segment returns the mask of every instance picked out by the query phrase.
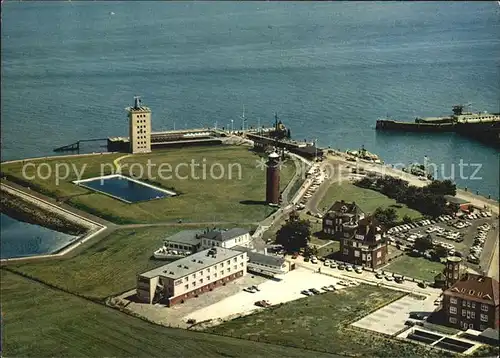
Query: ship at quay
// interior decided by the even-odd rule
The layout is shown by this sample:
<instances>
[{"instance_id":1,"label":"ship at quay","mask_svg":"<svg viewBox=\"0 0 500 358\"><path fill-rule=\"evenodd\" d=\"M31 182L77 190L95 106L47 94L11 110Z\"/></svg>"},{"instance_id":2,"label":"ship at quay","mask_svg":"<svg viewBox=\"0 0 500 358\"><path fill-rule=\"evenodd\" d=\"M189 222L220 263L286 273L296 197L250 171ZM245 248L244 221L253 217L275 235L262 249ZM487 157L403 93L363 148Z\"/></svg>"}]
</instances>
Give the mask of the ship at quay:
<instances>
[{"instance_id":1,"label":"ship at quay","mask_svg":"<svg viewBox=\"0 0 500 358\"><path fill-rule=\"evenodd\" d=\"M493 113L464 111L466 105L455 105L453 108L453 114L448 116L436 117L416 118L414 122L406 122L387 119L376 120L376 130L387 131L430 132L454 132L480 141L486 144L496 147L500 147L500 113Z\"/></svg>"}]
</instances>

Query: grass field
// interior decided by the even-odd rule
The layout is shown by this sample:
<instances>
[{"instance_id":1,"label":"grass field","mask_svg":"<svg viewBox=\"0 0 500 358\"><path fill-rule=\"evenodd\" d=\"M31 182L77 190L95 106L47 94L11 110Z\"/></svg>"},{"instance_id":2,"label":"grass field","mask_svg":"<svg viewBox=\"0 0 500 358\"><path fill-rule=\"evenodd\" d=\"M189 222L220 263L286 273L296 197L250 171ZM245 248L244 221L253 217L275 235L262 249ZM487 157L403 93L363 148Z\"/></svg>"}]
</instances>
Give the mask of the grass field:
<instances>
[{"instance_id":1,"label":"grass field","mask_svg":"<svg viewBox=\"0 0 500 358\"><path fill-rule=\"evenodd\" d=\"M174 197L130 204L73 184L72 181L77 179L77 172L83 172L82 179L113 173L114 167L113 161L123 155L114 155L87 156L64 159L50 159L33 162L39 167L27 167L26 176L36 178L32 180L23 179L22 163L3 164L1 168L3 173L20 181L33 189L53 197L64 198L72 205L117 223L147 223L177 220L181 219L187 222L223 221L230 222L247 222L260 221L274 210L265 204L265 170L257 169L257 162L260 157L245 147L221 146L208 148L196 147L164 151L155 151L149 154L134 155L123 158L120 162L123 174L132 174L137 178L149 178L150 183L175 190L179 195ZM295 173L295 165L287 165L282 168L280 184L282 191ZM59 173L66 174L63 164L72 165L71 170L67 178L57 183L55 174L57 165L60 169ZM53 175L44 181L36 172L38 168L44 169L40 172L45 178L49 168L40 167L41 162L49 164Z\"/></svg>"},{"instance_id":2,"label":"grass field","mask_svg":"<svg viewBox=\"0 0 500 358\"><path fill-rule=\"evenodd\" d=\"M277 357L295 357L300 358L329 357L320 353L262 343L254 342L190 331L162 327L151 324L101 305L78 298L72 295L53 290L5 271L1 270L3 356L8 357Z\"/></svg>"},{"instance_id":3,"label":"grass field","mask_svg":"<svg viewBox=\"0 0 500 358\"><path fill-rule=\"evenodd\" d=\"M442 357L442 352L431 350L419 345L403 341L390 339L372 332L354 328L349 324L376 309L404 295L398 292L366 285L361 285L356 287L340 291L305 298L290 302L277 307L231 321L210 329L210 332L229 334L239 337L250 339L258 337L262 341L266 341L270 343L291 345L302 348L312 347L336 354L351 356L382 357L407 357L411 356L430 357Z\"/></svg>"},{"instance_id":4,"label":"grass field","mask_svg":"<svg viewBox=\"0 0 500 358\"><path fill-rule=\"evenodd\" d=\"M414 278L425 280L428 282L433 282L436 275L443 270L445 266L442 263L431 261L421 257L412 257L407 255L403 255L395 259L382 269L390 272L395 273Z\"/></svg>"},{"instance_id":5,"label":"grass field","mask_svg":"<svg viewBox=\"0 0 500 358\"><path fill-rule=\"evenodd\" d=\"M336 200L344 200L350 202L355 202L366 213L372 213L379 207L385 208L392 207L397 210L398 220L402 220L403 216L407 215L414 219L419 218L422 216L419 212L409 208L405 205L396 203L396 201L376 191L368 189L360 188L350 183L333 183L330 187L318 206L318 209L323 209L327 210ZM393 205L402 205L401 209Z\"/></svg>"},{"instance_id":6,"label":"grass field","mask_svg":"<svg viewBox=\"0 0 500 358\"><path fill-rule=\"evenodd\" d=\"M83 295L90 298L103 299L111 295L120 293L135 287L137 274L162 265L168 262L151 259L154 250L162 245L163 239L186 228L180 227L171 228L167 227L150 227L148 228L126 229L117 231L86 249L77 256L63 260L34 263L27 263L10 266L14 270L18 271L65 290ZM189 227L190 230L196 227Z\"/></svg>"}]
</instances>

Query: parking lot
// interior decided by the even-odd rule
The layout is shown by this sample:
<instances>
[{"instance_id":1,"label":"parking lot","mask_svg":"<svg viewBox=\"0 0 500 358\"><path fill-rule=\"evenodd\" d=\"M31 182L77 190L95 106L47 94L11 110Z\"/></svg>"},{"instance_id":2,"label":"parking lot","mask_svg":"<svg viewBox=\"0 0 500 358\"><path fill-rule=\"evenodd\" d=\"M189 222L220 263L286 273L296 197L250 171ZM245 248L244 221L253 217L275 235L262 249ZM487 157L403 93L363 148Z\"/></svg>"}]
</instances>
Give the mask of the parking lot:
<instances>
[{"instance_id":1,"label":"parking lot","mask_svg":"<svg viewBox=\"0 0 500 358\"><path fill-rule=\"evenodd\" d=\"M282 276L280 280L274 280L255 275L249 273L241 278L230 282L225 286L219 287L213 291L188 300L184 303L169 307L162 304L156 304L152 305L143 303L135 302L135 290L130 291L118 297L128 303L127 309L154 322L161 324L186 328L188 319L198 322L211 320L210 325L218 324L242 315L246 315L258 310L266 309L255 305L259 301L267 301L272 305L286 302L306 297L301 291L315 289L322 293L326 291L322 287L332 285L337 289L344 289L347 285L340 285L339 281L352 281L347 279L343 280L320 274L304 268L298 268ZM252 293L244 290L251 286L257 286L259 290Z\"/></svg>"},{"instance_id":2,"label":"parking lot","mask_svg":"<svg viewBox=\"0 0 500 358\"><path fill-rule=\"evenodd\" d=\"M416 240L430 235L434 247L438 246L442 246L447 249L449 254L459 256L467 260L473 265L478 265L483 252L483 248L488 240L496 240L494 233L495 231L496 220L486 213L482 214L472 216L464 216L459 219L448 216L439 217L435 220L423 220L419 222L405 225L400 225L389 230L388 232L390 243L403 249L407 248L412 249ZM426 257L430 259L430 254L425 252Z\"/></svg>"},{"instance_id":3,"label":"parking lot","mask_svg":"<svg viewBox=\"0 0 500 358\"><path fill-rule=\"evenodd\" d=\"M406 327L405 323L408 319L411 312L427 312L430 314L436 307L434 304L434 300L430 297L424 300L414 298L410 296L406 296L382 308L359 320L352 324L354 326L370 330L389 335L393 335L399 332Z\"/></svg>"}]
</instances>

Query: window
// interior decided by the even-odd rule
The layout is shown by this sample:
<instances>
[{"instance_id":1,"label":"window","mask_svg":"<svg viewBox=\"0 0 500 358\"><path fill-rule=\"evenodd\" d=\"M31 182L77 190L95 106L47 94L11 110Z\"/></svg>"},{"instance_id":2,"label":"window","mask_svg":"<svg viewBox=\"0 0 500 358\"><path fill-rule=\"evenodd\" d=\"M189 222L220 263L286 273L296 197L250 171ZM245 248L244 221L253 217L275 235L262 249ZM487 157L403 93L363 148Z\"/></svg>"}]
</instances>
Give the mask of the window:
<instances>
[{"instance_id":1,"label":"window","mask_svg":"<svg viewBox=\"0 0 500 358\"><path fill-rule=\"evenodd\" d=\"M235 263L237 262L237 258L235 257L233 260L234 264Z\"/></svg>"},{"instance_id":2,"label":"window","mask_svg":"<svg viewBox=\"0 0 500 358\"><path fill-rule=\"evenodd\" d=\"M242 263L240 263L240 267L243 267L245 265Z\"/></svg>"},{"instance_id":3,"label":"window","mask_svg":"<svg viewBox=\"0 0 500 358\"><path fill-rule=\"evenodd\" d=\"M462 316L465 317L466 316L466 312L468 311L462 309L461 313L462 311Z\"/></svg>"},{"instance_id":4,"label":"window","mask_svg":"<svg viewBox=\"0 0 500 358\"><path fill-rule=\"evenodd\" d=\"M450 304L457 304L457 299L453 297L451 297L450 300Z\"/></svg>"},{"instance_id":5,"label":"window","mask_svg":"<svg viewBox=\"0 0 500 358\"><path fill-rule=\"evenodd\" d=\"M199 273L201 275L203 275L203 270L200 270Z\"/></svg>"},{"instance_id":6,"label":"window","mask_svg":"<svg viewBox=\"0 0 500 358\"><path fill-rule=\"evenodd\" d=\"M221 264L221 267L224 267L224 262L221 262L220 266Z\"/></svg>"},{"instance_id":7,"label":"window","mask_svg":"<svg viewBox=\"0 0 500 358\"><path fill-rule=\"evenodd\" d=\"M189 278L188 280L188 277L185 277L184 281L187 282L188 282Z\"/></svg>"},{"instance_id":8,"label":"window","mask_svg":"<svg viewBox=\"0 0 500 358\"><path fill-rule=\"evenodd\" d=\"M206 278L208 282L210 280L210 276L208 276Z\"/></svg>"},{"instance_id":9,"label":"window","mask_svg":"<svg viewBox=\"0 0 500 358\"><path fill-rule=\"evenodd\" d=\"M187 290L189 287L189 285L187 284L183 287Z\"/></svg>"},{"instance_id":10,"label":"window","mask_svg":"<svg viewBox=\"0 0 500 358\"><path fill-rule=\"evenodd\" d=\"M227 270L228 272L228 274L231 270L229 266Z\"/></svg>"},{"instance_id":11,"label":"window","mask_svg":"<svg viewBox=\"0 0 500 358\"><path fill-rule=\"evenodd\" d=\"M449 320L450 323L455 324L457 323L457 319L453 317L450 317Z\"/></svg>"},{"instance_id":12,"label":"window","mask_svg":"<svg viewBox=\"0 0 500 358\"><path fill-rule=\"evenodd\" d=\"M221 273L221 275L224 275L224 272L226 271L222 270Z\"/></svg>"},{"instance_id":13,"label":"window","mask_svg":"<svg viewBox=\"0 0 500 358\"><path fill-rule=\"evenodd\" d=\"M360 251L356 250L354 253L355 258L356 257L360 257Z\"/></svg>"},{"instance_id":14,"label":"window","mask_svg":"<svg viewBox=\"0 0 500 358\"><path fill-rule=\"evenodd\" d=\"M465 307L466 305L467 300L466 302L466 300L462 300L462 306Z\"/></svg>"},{"instance_id":15,"label":"window","mask_svg":"<svg viewBox=\"0 0 500 358\"><path fill-rule=\"evenodd\" d=\"M471 307L471 302L469 301L467 301L467 307Z\"/></svg>"},{"instance_id":16,"label":"window","mask_svg":"<svg viewBox=\"0 0 500 358\"><path fill-rule=\"evenodd\" d=\"M233 269L234 267L234 270L237 270L237 265L234 265Z\"/></svg>"},{"instance_id":17,"label":"window","mask_svg":"<svg viewBox=\"0 0 500 358\"><path fill-rule=\"evenodd\" d=\"M217 273L214 273L214 277L217 277Z\"/></svg>"},{"instance_id":18,"label":"window","mask_svg":"<svg viewBox=\"0 0 500 358\"><path fill-rule=\"evenodd\" d=\"M488 310L488 305L484 304L481 304L481 311L487 312Z\"/></svg>"},{"instance_id":19,"label":"window","mask_svg":"<svg viewBox=\"0 0 500 358\"><path fill-rule=\"evenodd\" d=\"M202 278L199 280L200 284L204 283L203 282L203 279Z\"/></svg>"},{"instance_id":20,"label":"window","mask_svg":"<svg viewBox=\"0 0 500 358\"><path fill-rule=\"evenodd\" d=\"M196 273L192 275L192 278L195 279L196 277Z\"/></svg>"},{"instance_id":21,"label":"window","mask_svg":"<svg viewBox=\"0 0 500 358\"><path fill-rule=\"evenodd\" d=\"M450 313L452 314L456 314L457 312L457 308L453 306L450 306Z\"/></svg>"},{"instance_id":22,"label":"window","mask_svg":"<svg viewBox=\"0 0 500 358\"><path fill-rule=\"evenodd\" d=\"M485 314L481 314L480 316L480 320L483 322L487 322L488 320L488 316Z\"/></svg>"},{"instance_id":23,"label":"window","mask_svg":"<svg viewBox=\"0 0 500 358\"><path fill-rule=\"evenodd\" d=\"M471 306L474 310L475 306L475 302L472 302L471 305Z\"/></svg>"},{"instance_id":24,"label":"window","mask_svg":"<svg viewBox=\"0 0 500 358\"><path fill-rule=\"evenodd\" d=\"M471 318L474 319L475 319L475 312L473 311L471 311Z\"/></svg>"},{"instance_id":25,"label":"window","mask_svg":"<svg viewBox=\"0 0 500 358\"><path fill-rule=\"evenodd\" d=\"M349 253L349 252L347 248L344 248L343 253L344 255L348 255Z\"/></svg>"},{"instance_id":26,"label":"window","mask_svg":"<svg viewBox=\"0 0 500 358\"><path fill-rule=\"evenodd\" d=\"M381 258L382 254L381 250L380 252L379 250L377 253L377 258Z\"/></svg>"},{"instance_id":27,"label":"window","mask_svg":"<svg viewBox=\"0 0 500 358\"><path fill-rule=\"evenodd\" d=\"M230 265L230 260L229 261L228 259L227 264Z\"/></svg>"}]
</instances>

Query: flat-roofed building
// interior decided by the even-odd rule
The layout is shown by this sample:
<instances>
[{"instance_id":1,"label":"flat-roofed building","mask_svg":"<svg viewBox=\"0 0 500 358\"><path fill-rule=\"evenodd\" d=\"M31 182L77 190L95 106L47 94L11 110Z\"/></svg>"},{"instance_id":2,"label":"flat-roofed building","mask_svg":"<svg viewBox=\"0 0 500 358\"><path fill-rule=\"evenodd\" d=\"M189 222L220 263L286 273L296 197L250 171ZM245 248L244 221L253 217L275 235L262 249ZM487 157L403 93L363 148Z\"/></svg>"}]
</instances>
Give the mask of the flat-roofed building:
<instances>
[{"instance_id":1,"label":"flat-roofed building","mask_svg":"<svg viewBox=\"0 0 500 358\"><path fill-rule=\"evenodd\" d=\"M466 273L449 288L443 292L443 311L446 316L447 324L457 328L466 329L472 329L480 331L484 331L488 328L499 329L499 306L500 302L499 285L498 281L490 277L468 273Z\"/></svg>"},{"instance_id":2,"label":"flat-roofed building","mask_svg":"<svg viewBox=\"0 0 500 358\"><path fill-rule=\"evenodd\" d=\"M250 272L258 273L270 276L286 274L290 269L291 266L289 261L285 260L285 257L279 256L267 255L266 253L262 253L256 252L249 248L238 246L236 246L232 249L248 253L247 254L248 260L247 266L247 270Z\"/></svg>"},{"instance_id":3,"label":"flat-roofed building","mask_svg":"<svg viewBox=\"0 0 500 358\"><path fill-rule=\"evenodd\" d=\"M247 268L247 253L223 248L218 247L202 251L157 268L138 275L137 280L137 296L142 302L151 303L161 301L171 306L201 294L245 275Z\"/></svg>"},{"instance_id":4,"label":"flat-roofed building","mask_svg":"<svg viewBox=\"0 0 500 358\"><path fill-rule=\"evenodd\" d=\"M202 230L184 230L173 235L169 237L164 240L164 246L169 250L177 251L177 252L190 254L198 251L201 247L201 236L205 232Z\"/></svg>"}]
</instances>

